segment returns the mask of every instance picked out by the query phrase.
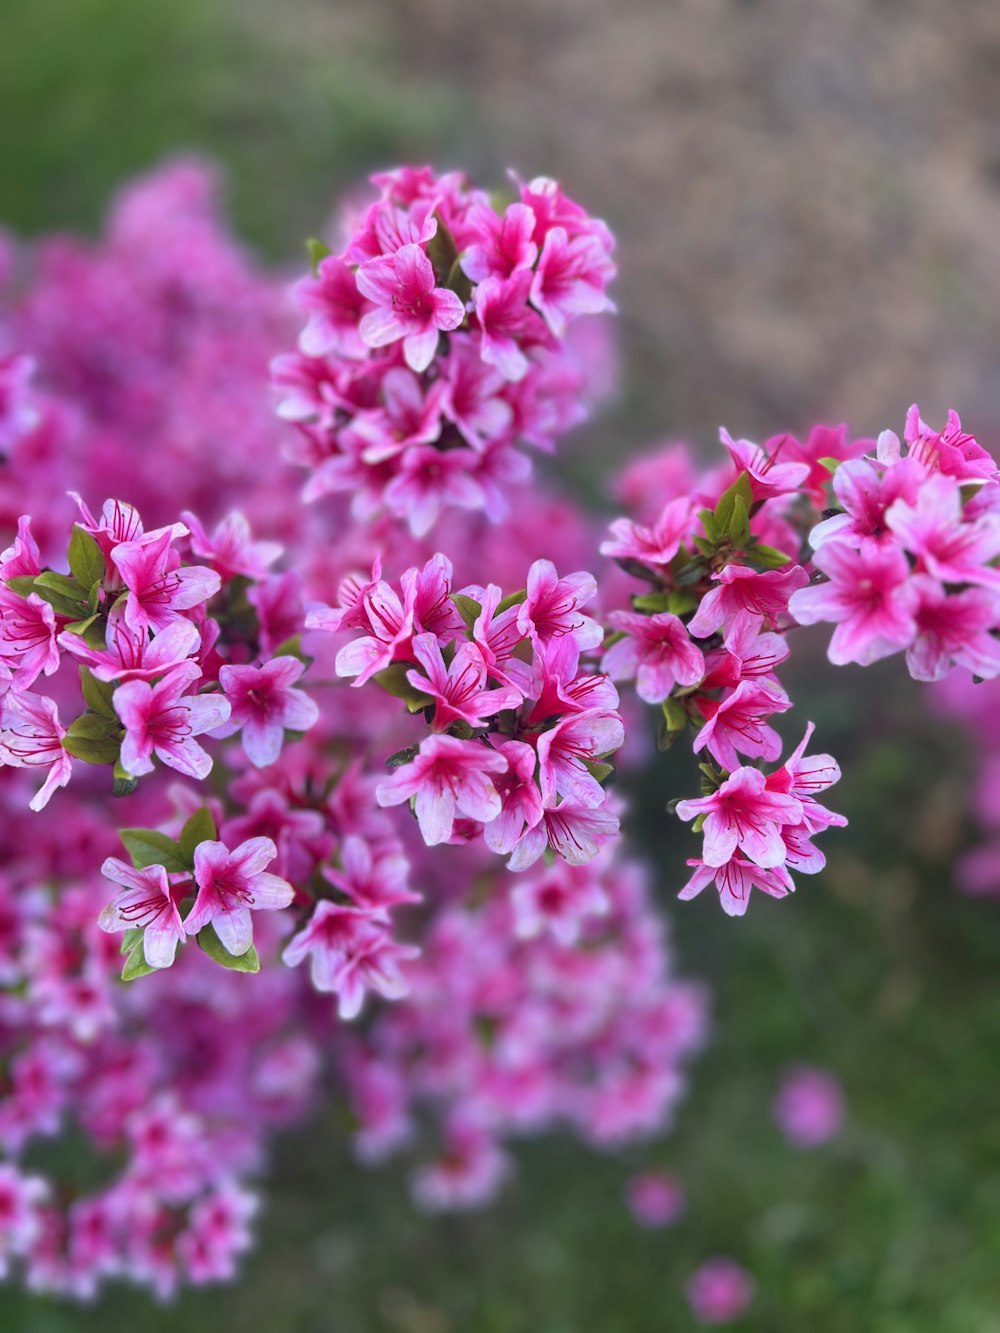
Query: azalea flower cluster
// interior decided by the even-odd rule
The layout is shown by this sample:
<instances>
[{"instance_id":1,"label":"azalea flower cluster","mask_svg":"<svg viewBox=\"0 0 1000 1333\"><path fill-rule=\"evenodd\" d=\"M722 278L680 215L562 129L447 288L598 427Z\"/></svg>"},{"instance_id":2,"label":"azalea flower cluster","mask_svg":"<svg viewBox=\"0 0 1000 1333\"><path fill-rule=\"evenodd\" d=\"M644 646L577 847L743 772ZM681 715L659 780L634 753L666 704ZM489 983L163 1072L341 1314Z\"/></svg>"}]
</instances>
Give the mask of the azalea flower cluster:
<instances>
[{"instance_id":1,"label":"azalea flower cluster","mask_svg":"<svg viewBox=\"0 0 1000 1333\"><path fill-rule=\"evenodd\" d=\"M457 173L437 175L428 168L405 168L371 177L378 198L347 222L336 252L315 242L316 271L296 288L299 306L308 317L295 352L279 356L272 367L283 416L300 430L288 456L311 471L304 495L308 501L330 493L350 493L354 516L362 520L384 509L420 536L430 531L444 508L483 509L495 520L506 515L509 484L525 481L531 465L514 447L518 440L546 451L581 418L586 391L586 350L575 348L571 325L580 317L613 309L605 290L615 273L612 234L548 178L516 183L516 199L500 205Z\"/></svg>"},{"instance_id":2,"label":"azalea flower cluster","mask_svg":"<svg viewBox=\"0 0 1000 1333\"><path fill-rule=\"evenodd\" d=\"M369 578L347 578L341 586L339 606L312 609L306 626L335 633L351 629L362 632L338 650L335 670L359 687L372 680L404 700L409 711L424 713L431 735L393 757L394 771L376 790L383 807L410 802L427 846L481 837L494 853L510 856L510 869L525 870L549 847L573 866L586 863L619 830L603 782L613 770L606 761L625 740L616 691L605 675L593 672L584 659L600 646L601 626L582 610L596 595L596 580L584 571L561 578L552 562L538 559L529 569L525 590L505 598L500 585L470 586L453 593L451 562L438 552L421 568L407 569L396 587L382 578L378 559Z\"/></svg>"}]
</instances>

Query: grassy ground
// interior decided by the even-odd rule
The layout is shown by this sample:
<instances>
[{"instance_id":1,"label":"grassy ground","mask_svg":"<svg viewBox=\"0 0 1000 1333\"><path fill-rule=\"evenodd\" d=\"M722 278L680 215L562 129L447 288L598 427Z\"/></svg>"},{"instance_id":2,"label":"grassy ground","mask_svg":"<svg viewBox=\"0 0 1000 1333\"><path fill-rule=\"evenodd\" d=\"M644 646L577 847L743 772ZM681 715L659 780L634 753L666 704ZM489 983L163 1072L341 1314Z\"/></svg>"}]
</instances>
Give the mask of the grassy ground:
<instances>
[{"instance_id":1,"label":"grassy ground","mask_svg":"<svg viewBox=\"0 0 1000 1333\"><path fill-rule=\"evenodd\" d=\"M962 834L960 766L937 726L915 710L915 693L897 691L893 672L837 673L814 662L801 682L814 699L795 713L814 716L851 776L835 803L853 818L848 834L830 833L830 871L783 904L761 901L742 925L727 921L707 897L673 914L683 971L709 979L715 993L716 1040L698 1067L675 1133L641 1155L599 1158L563 1141L530 1145L521 1155L520 1176L493 1212L471 1219L426 1221L411 1211L399 1174L362 1172L347 1161L332 1113L279 1146L259 1248L239 1285L161 1309L121 1291L90 1311L0 1292L0 1329L13 1333L239 1330L253 1333L679 1333L694 1328L681 1294L689 1271L710 1252L730 1252L755 1272L759 1296L743 1327L766 1333L992 1333L1000 1328L1000 1122L995 1113L996 1052L1000 1047L1000 926L994 906L959 898L948 881L946 862ZM178 146L211 150L230 167L237 218L246 236L272 253L292 253L340 186L368 163L476 143L475 127L459 124L446 84L423 93L406 78L404 60L385 42L332 52L309 42L272 47L199 0L137 5L101 0L3 0L0 59L0 216L22 230L55 225L92 227L112 184ZM843 1078L850 1109L849 1127L836 1146L806 1154L789 1151L770 1120L769 1107L780 1068L800 1059L830 1066ZM661 1233L639 1232L624 1209L620 1187L631 1164L652 1160L681 1175L690 1196L683 1224ZM661 809L685 779L672 763L659 783L644 788L636 826L660 869L665 903L677 882L684 849Z\"/></svg>"}]
</instances>

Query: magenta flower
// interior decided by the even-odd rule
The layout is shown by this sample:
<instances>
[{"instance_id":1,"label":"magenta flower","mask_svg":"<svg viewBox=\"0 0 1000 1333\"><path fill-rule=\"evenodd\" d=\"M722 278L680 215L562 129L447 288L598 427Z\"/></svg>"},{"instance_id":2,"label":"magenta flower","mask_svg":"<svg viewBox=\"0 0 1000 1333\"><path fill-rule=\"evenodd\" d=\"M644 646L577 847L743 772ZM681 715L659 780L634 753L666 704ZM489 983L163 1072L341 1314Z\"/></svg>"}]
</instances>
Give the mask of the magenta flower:
<instances>
[{"instance_id":1,"label":"magenta flower","mask_svg":"<svg viewBox=\"0 0 1000 1333\"><path fill-rule=\"evenodd\" d=\"M792 1145L803 1149L818 1146L834 1138L842 1128L845 1111L843 1093L839 1082L829 1071L809 1066L795 1066L785 1071L773 1108L775 1119Z\"/></svg>"},{"instance_id":2,"label":"magenta flower","mask_svg":"<svg viewBox=\"0 0 1000 1333\"><path fill-rule=\"evenodd\" d=\"M895 540L886 523L886 510L902 497L908 500L916 497L923 479L919 467L905 459L887 468L880 468L868 459L857 459L843 463L834 473L832 485L836 497L844 511L820 522L811 529L809 539L814 550L833 538L856 546L864 544L884 545Z\"/></svg>"},{"instance_id":3,"label":"magenta flower","mask_svg":"<svg viewBox=\"0 0 1000 1333\"><path fill-rule=\"evenodd\" d=\"M533 939L548 932L562 947L569 948L578 943L583 927L594 918L608 915L611 905L608 895L592 874L559 862L539 876L518 879L511 893L515 934L519 939Z\"/></svg>"},{"instance_id":4,"label":"magenta flower","mask_svg":"<svg viewBox=\"0 0 1000 1333\"><path fill-rule=\"evenodd\" d=\"M316 277L309 277L296 284L295 293L298 304L310 316L299 337L299 348L305 356L316 358L333 355L362 359L368 350L359 330L359 323L368 306L358 287L353 270L339 258L331 255L321 260Z\"/></svg>"},{"instance_id":5,"label":"magenta flower","mask_svg":"<svg viewBox=\"0 0 1000 1333\"><path fill-rule=\"evenodd\" d=\"M80 635L64 631L59 637L60 645L86 664L96 678L104 682L138 680L152 681L197 653L201 645L199 629L189 620L178 619L151 640L146 630L131 630L120 612L114 612L109 616L106 633L107 648L103 651L91 648Z\"/></svg>"},{"instance_id":6,"label":"magenta flower","mask_svg":"<svg viewBox=\"0 0 1000 1333\"><path fill-rule=\"evenodd\" d=\"M761 572L744 565L728 564L716 576L717 584L705 596L688 625L689 634L698 638L704 638L721 629L726 634L737 619L755 618L759 629L761 622L774 626L788 606L790 596L808 582L808 574L798 565Z\"/></svg>"},{"instance_id":7,"label":"magenta flower","mask_svg":"<svg viewBox=\"0 0 1000 1333\"><path fill-rule=\"evenodd\" d=\"M759 445L744 439L735 440L723 428L720 432L721 441L729 453L739 473L745 473L749 476L753 501L757 502L780 495L797 493L806 484L810 471L809 465L801 462L779 462L786 437L777 437L776 447L769 453Z\"/></svg>"},{"instance_id":8,"label":"magenta flower","mask_svg":"<svg viewBox=\"0 0 1000 1333\"><path fill-rule=\"evenodd\" d=\"M111 557L128 592L125 608L125 621L136 633L149 628L156 632L163 630L185 611L201 605L221 588L221 579L218 573L201 566L179 568L179 556L171 548L175 533L168 529L156 534L150 534L137 541L126 542L112 548Z\"/></svg>"},{"instance_id":9,"label":"magenta flower","mask_svg":"<svg viewBox=\"0 0 1000 1333\"><path fill-rule=\"evenodd\" d=\"M991 454L978 443L973 436L962 429L960 417L953 409L948 412L945 428L938 433L921 420L918 407L914 402L908 410L905 423L904 436L912 456L927 470L935 469L964 481L974 482L998 479L998 466Z\"/></svg>"},{"instance_id":10,"label":"magenta flower","mask_svg":"<svg viewBox=\"0 0 1000 1333\"><path fill-rule=\"evenodd\" d=\"M710 866L704 860L692 859L686 863L694 869L691 877L677 895L679 900L688 901L699 895L703 889L714 883L719 895L721 907L729 916L741 916L746 913L752 888L756 888L772 897L783 898L794 891L795 886L785 866L763 867L755 863L736 857L720 866Z\"/></svg>"},{"instance_id":11,"label":"magenta flower","mask_svg":"<svg viewBox=\"0 0 1000 1333\"><path fill-rule=\"evenodd\" d=\"M532 268L538 256L538 248L533 239L536 223L533 209L522 203L511 203L500 217L492 207L482 206L470 208L469 224L480 239L467 246L460 261L462 269L473 283L480 283L489 278L507 279L519 270Z\"/></svg>"},{"instance_id":12,"label":"magenta flower","mask_svg":"<svg viewBox=\"0 0 1000 1333\"><path fill-rule=\"evenodd\" d=\"M594 648L602 642L603 632L597 621L580 613L579 608L592 600L596 594L596 581L591 574L582 571L560 578L551 560L536 560L530 568L527 580L526 599L519 608L517 622L522 635L545 644L555 637L572 634L580 648Z\"/></svg>"},{"instance_id":13,"label":"magenta flower","mask_svg":"<svg viewBox=\"0 0 1000 1333\"><path fill-rule=\"evenodd\" d=\"M475 597L480 603L482 609L473 626L473 641L479 649L491 676L502 683L515 687L523 696L530 687L532 673L530 665L514 656L515 649L526 640L518 625L519 608L513 605L497 615L497 608L503 599L503 590L497 585L491 584L475 590Z\"/></svg>"},{"instance_id":14,"label":"magenta flower","mask_svg":"<svg viewBox=\"0 0 1000 1333\"><path fill-rule=\"evenodd\" d=\"M367 346L378 348L402 339L404 356L412 371L421 373L429 366L437 348L439 332L456 329L465 317L464 307L458 296L449 290L436 287L432 264L418 244L404 244L394 255L377 258L362 265L355 274L358 291L376 306L361 318L359 327L361 336Z\"/></svg>"},{"instance_id":15,"label":"magenta flower","mask_svg":"<svg viewBox=\"0 0 1000 1333\"><path fill-rule=\"evenodd\" d=\"M781 741L777 732L768 724L767 719L790 708L791 702L780 686L751 679L743 680L720 703L703 697L697 705L707 719L693 742L693 749L696 753L705 748L724 770L733 770L740 765L740 756L773 760L781 753Z\"/></svg>"},{"instance_id":16,"label":"magenta flower","mask_svg":"<svg viewBox=\"0 0 1000 1333\"><path fill-rule=\"evenodd\" d=\"M600 554L621 561L634 561L656 569L666 568L672 561L691 532L694 503L684 495L668 502L653 525L645 526L625 518L616 519L610 526L611 538L600 545Z\"/></svg>"},{"instance_id":17,"label":"magenta flower","mask_svg":"<svg viewBox=\"0 0 1000 1333\"><path fill-rule=\"evenodd\" d=\"M60 654L57 642L55 614L51 605L34 593L25 598L4 587L0 587L0 656L8 661L12 669L14 687L23 690L29 689L41 673L50 676L59 668Z\"/></svg>"},{"instance_id":18,"label":"magenta flower","mask_svg":"<svg viewBox=\"0 0 1000 1333\"><path fill-rule=\"evenodd\" d=\"M391 907L420 901L420 895L408 889L409 862L406 856L396 851L380 851L371 847L367 841L354 834L348 834L344 839L339 852L340 867L323 867L322 874L327 881L350 899L357 906L368 910L380 918L385 918Z\"/></svg>"},{"instance_id":19,"label":"magenta flower","mask_svg":"<svg viewBox=\"0 0 1000 1333\"><path fill-rule=\"evenodd\" d=\"M34 577L41 573L40 550L30 529L31 520L29 516L23 515L18 519L17 534L12 545L0 553L0 580L6 580L16 577Z\"/></svg>"},{"instance_id":20,"label":"magenta flower","mask_svg":"<svg viewBox=\"0 0 1000 1333\"><path fill-rule=\"evenodd\" d=\"M432 728L436 731L446 731L455 721L464 721L474 728L482 726L485 719L503 710L517 708L521 702L521 693L508 685L489 690L486 664L478 647L473 643L466 641L459 644L450 665L446 666L438 640L434 634L421 634L414 637L411 651L425 674L415 670L407 671L407 680L415 688L435 700Z\"/></svg>"},{"instance_id":21,"label":"magenta flower","mask_svg":"<svg viewBox=\"0 0 1000 1333\"><path fill-rule=\"evenodd\" d=\"M792 796L769 790L763 773L752 767L741 767L732 772L716 791L705 797L678 802L676 812L681 819L688 820L703 816L704 851L703 858L706 866L718 868L731 860L737 850L742 851L747 859L764 868L772 868L785 862L786 851L781 835L781 826L798 824L803 818L802 802Z\"/></svg>"},{"instance_id":22,"label":"magenta flower","mask_svg":"<svg viewBox=\"0 0 1000 1333\"><path fill-rule=\"evenodd\" d=\"M412 446L434 443L441 434L441 416L444 385L438 380L425 392L420 380L413 372L401 365L384 372L380 386L382 406L358 414L351 427L351 434L364 443L362 458L367 463L380 463L396 456Z\"/></svg>"},{"instance_id":23,"label":"magenta flower","mask_svg":"<svg viewBox=\"0 0 1000 1333\"><path fill-rule=\"evenodd\" d=\"M197 890L195 901L184 923L186 934L193 935L211 922L224 948L236 957L247 953L253 942L252 910L277 910L288 906L293 901L294 891L291 884L264 869L276 858L277 850L271 838L255 837L244 842L231 851L220 841L203 841L194 852L194 877Z\"/></svg>"},{"instance_id":24,"label":"magenta flower","mask_svg":"<svg viewBox=\"0 0 1000 1333\"><path fill-rule=\"evenodd\" d=\"M455 335L442 368L442 387L441 410L454 425L472 449L481 454L489 443L507 437L511 433L514 413L510 404L501 396L507 384L500 373L481 359L478 348L463 335Z\"/></svg>"},{"instance_id":25,"label":"magenta flower","mask_svg":"<svg viewBox=\"0 0 1000 1333\"><path fill-rule=\"evenodd\" d=\"M125 889L99 914L98 925L106 932L115 933L142 928L143 955L147 964L157 969L171 966L174 960L177 944L185 940L185 932L178 908L178 895L183 896L184 889L172 889L163 865L154 865L138 870L116 858L110 857L103 862L100 873Z\"/></svg>"},{"instance_id":26,"label":"magenta flower","mask_svg":"<svg viewBox=\"0 0 1000 1333\"><path fill-rule=\"evenodd\" d=\"M418 948L396 944L389 935L385 923L371 909L339 905L323 899L317 904L308 924L285 948L281 959L292 968L310 956L310 980L317 991L336 994L339 1000L338 1011L341 1019L347 1021L356 1017L362 1006L366 990L372 990L391 1001L407 995L408 986L398 964L419 955Z\"/></svg>"},{"instance_id":27,"label":"magenta flower","mask_svg":"<svg viewBox=\"0 0 1000 1333\"><path fill-rule=\"evenodd\" d=\"M661 1171L645 1171L632 1176L627 1183L627 1198L630 1209L637 1222L646 1227L662 1227L676 1221L683 1213L685 1206L684 1191L673 1177Z\"/></svg>"},{"instance_id":28,"label":"magenta flower","mask_svg":"<svg viewBox=\"0 0 1000 1333\"><path fill-rule=\"evenodd\" d=\"M554 716L570 713L616 711L620 702L618 692L606 673L595 674L580 670L581 648L574 634L551 638L547 644L536 640L533 668L525 693L534 703L527 720L530 725L537 725Z\"/></svg>"},{"instance_id":29,"label":"magenta flower","mask_svg":"<svg viewBox=\"0 0 1000 1333\"><path fill-rule=\"evenodd\" d=\"M45 808L55 790L65 786L70 780L72 764L71 757L61 746L66 731L59 721L56 702L51 698L8 688L0 693L0 765L29 768L48 767L49 772L42 786L29 803L32 810L37 812Z\"/></svg>"},{"instance_id":30,"label":"magenta flower","mask_svg":"<svg viewBox=\"0 0 1000 1333\"><path fill-rule=\"evenodd\" d=\"M802 740L782 766L767 776L766 781L769 790L791 795L801 802L804 824L813 832L832 826L845 826L847 822L845 817L829 810L816 801L816 794L826 790L840 780L841 770L833 756L827 753L806 756L805 751L814 731L814 724L809 722Z\"/></svg>"},{"instance_id":31,"label":"magenta flower","mask_svg":"<svg viewBox=\"0 0 1000 1333\"><path fill-rule=\"evenodd\" d=\"M508 763L502 755L480 743L444 735L433 735L424 739L416 757L378 785L375 798L381 806L397 805L411 800L424 841L429 847L447 842L452 835L454 820L458 815L484 823L494 820L501 811L501 800L489 775L504 773Z\"/></svg>"},{"instance_id":32,"label":"magenta flower","mask_svg":"<svg viewBox=\"0 0 1000 1333\"><path fill-rule=\"evenodd\" d=\"M601 848L618 834L620 827L619 818L607 809L576 805L564 801L554 808L544 809L540 824L528 828L516 844L507 866L511 871L519 871L531 867L548 846L571 865L583 865L594 859Z\"/></svg>"},{"instance_id":33,"label":"magenta flower","mask_svg":"<svg viewBox=\"0 0 1000 1333\"><path fill-rule=\"evenodd\" d=\"M614 310L614 306L604 289L616 274L616 268L601 237L584 234L570 238L564 228L555 226L546 235L531 284L530 297L532 305L541 313L552 333L559 338L565 337L569 322L579 316Z\"/></svg>"},{"instance_id":34,"label":"magenta flower","mask_svg":"<svg viewBox=\"0 0 1000 1333\"><path fill-rule=\"evenodd\" d=\"M254 541L249 522L243 514L236 511L229 512L210 535L196 515L186 510L182 516L189 530L191 548L194 554L208 561L224 579L229 580L239 575L258 581L265 577L269 568L284 552L281 543L265 541Z\"/></svg>"},{"instance_id":35,"label":"magenta flower","mask_svg":"<svg viewBox=\"0 0 1000 1333\"><path fill-rule=\"evenodd\" d=\"M530 343L548 344L550 337L543 321L527 304L532 282L532 272L520 269L507 279L490 277L479 283L474 292L475 312L482 334L481 355L483 360L496 368L509 381L516 382L524 379L529 363L523 345Z\"/></svg>"},{"instance_id":36,"label":"magenta flower","mask_svg":"<svg viewBox=\"0 0 1000 1333\"><path fill-rule=\"evenodd\" d=\"M1000 674L1000 641L993 632L1000 626L1000 597L994 588L972 587L951 594L935 579L919 573L911 578L910 585L918 596L915 610L916 636L907 651L907 664L911 677L921 681L939 681L957 665L964 667L980 679L991 679Z\"/></svg>"},{"instance_id":37,"label":"magenta flower","mask_svg":"<svg viewBox=\"0 0 1000 1333\"><path fill-rule=\"evenodd\" d=\"M306 628L335 630L345 623L357 625L363 613L371 633L349 643L338 651L335 666L337 676L356 677L352 685L359 687L400 657L408 659L414 630L413 609L416 589L413 583L403 584L405 601L401 601L399 596L389 583L380 580L366 586L361 594L360 605L332 612L326 608L307 614Z\"/></svg>"},{"instance_id":38,"label":"magenta flower","mask_svg":"<svg viewBox=\"0 0 1000 1333\"><path fill-rule=\"evenodd\" d=\"M306 669L304 663L295 657L281 656L260 665L224 666L219 671L219 682L230 705L229 718L218 731L219 736L227 736L241 730L243 748L253 764L260 769L277 761L287 731L306 732L313 726L319 717L318 705L305 692L294 687Z\"/></svg>"},{"instance_id":39,"label":"magenta flower","mask_svg":"<svg viewBox=\"0 0 1000 1333\"><path fill-rule=\"evenodd\" d=\"M1000 583L1000 571L990 564L1000 553L1000 519L993 515L963 521L962 502L959 481L943 474L935 474L923 481L913 505L901 498L895 501L886 512L886 523L906 550L918 559L920 568L943 582L988 584L995 587Z\"/></svg>"},{"instance_id":40,"label":"magenta flower","mask_svg":"<svg viewBox=\"0 0 1000 1333\"><path fill-rule=\"evenodd\" d=\"M535 779L536 753L532 746L513 740L497 744L496 749L508 763L507 773L494 777L494 784L501 801L501 810L484 828L483 834L486 845L501 856L510 853L526 829L532 829L541 821L543 814L542 799Z\"/></svg>"},{"instance_id":41,"label":"magenta flower","mask_svg":"<svg viewBox=\"0 0 1000 1333\"><path fill-rule=\"evenodd\" d=\"M687 1294L692 1311L699 1322L706 1324L724 1324L740 1318L750 1306L754 1291L754 1281L745 1270L728 1257L715 1257L702 1264L693 1275L687 1285Z\"/></svg>"},{"instance_id":42,"label":"magenta flower","mask_svg":"<svg viewBox=\"0 0 1000 1333\"><path fill-rule=\"evenodd\" d=\"M185 663L172 669L154 685L136 679L118 687L113 696L114 707L126 731L121 750L121 764L128 773L136 777L152 772L154 753L164 764L190 777L204 779L212 769L212 759L194 738L221 726L230 717L230 703L220 695L189 695L186 690L200 678L200 670L195 663Z\"/></svg>"},{"instance_id":43,"label":"magenta flower","mask_svg":"<svg viewBox=\"0 0 1000 1333\"><path fill-rule=\"evenodd\" d=\"M613 713L581 713L566 717L538 737L539 782L544 805L555 806L557 794L576 805L597 807L604 803L606 792L587 767L588 761L597 761L619 749L624 742L624 728L620 717Z\"/></svg>"},{"instance_id":44,"label":"magenta flower","mask_svg":"<svg viewBox=\"0 0 1000 1333\"><path fill-rule=\"evenodd\" d=\"M646 703L658 703L667 698L677 684L686 687L696 685L705 674L705 661L701 650L692 642L682 621L676 616L666 612L650 616L618 611L608 617L615 629L623 632L626 636L612 645L604 654L602 665L613 680L637 679L637 695Z\"/></svg>"},{"instance_id":45,"label":"magenta flower","mask_svg":"<svg viewBox=\"0 0 1000 1333\"><path fill-rule=\"evenodd\" d=\"M443 508L451 506L472 511L484 506L484 491L473 474L479 463L478 457L472 450L458 448L442 451L430 445L408 448L401 461L400 469L385 488L383 498L386 508L397 517L405 519L415 537L424 537L435 524Z\"/></svg>"},{"instance_id":46,"label":"magenta flower","mask_svg":"<svg viewBox=\"0 0 1000 1333\"><path fill-rule=\"evenodd\" d=\"M895 547L855 550L835 541L823 544L814 556L814 564L829 577L826 583L798 589L789 600L789 613L802 625L825 621L837 623L828 650L829 660L839 666L853 661L865 666L910 645L915 633L914 609L916 596L910 580L910 567L903 553Z\"/></svg>"}]
</instances>

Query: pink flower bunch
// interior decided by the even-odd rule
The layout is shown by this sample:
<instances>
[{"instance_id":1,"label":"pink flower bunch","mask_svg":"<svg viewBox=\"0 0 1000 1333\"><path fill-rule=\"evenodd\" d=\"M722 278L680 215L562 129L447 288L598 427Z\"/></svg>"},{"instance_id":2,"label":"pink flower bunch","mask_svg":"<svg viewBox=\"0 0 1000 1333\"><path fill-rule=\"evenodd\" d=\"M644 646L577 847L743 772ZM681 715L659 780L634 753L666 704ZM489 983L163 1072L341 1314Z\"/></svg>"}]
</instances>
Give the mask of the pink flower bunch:
<instances>
[{"instance_id":1,"label":"pink flower bunch","mask_svg":"<svg viewBox=\"0 0 1000 1333\"><path fill-rule=\"evenodd\" d=\"M111 764L122 789L154 770L154 760L199 781L209 774L213 763L201 737L239 734L249 762L263 767L276 760L288 734L305 733L318 720L318 705L296 686L306 667L297 657L272 655L278 633L302 628L302 612L271 610L272 589L286 587L282 578L267 571L283 549L275 543L253 541L246 519L233 512L210 535L190 513L187 522L147 531L133 506L110 499L96 518L82 501L69 541L66 573L43 567L29 517L21 517L15 542L0 555L0 766L47 769L43 785L30 802L32 810L42 810L55 790L70 782L74 758L88 764ZM81 706L86 710L64 726L58 709ZM183 560L176 544L183 539L201 563Z\"/></svg>"},{"instance_id":2,"label":"pink flower bunch","mask_svg":"<svg viewBox=\"0 0 1000 1333\"><path fill-rule=\"evenodd\" d=\"M371 177L379 197L346 225L346 236L335 253L320 245L314 274L297 285L298 305L308 317L295 352L277 357L272 368L283 418L297 425L300 437L288 456L310 470L305 499L341 492L353 495L353 512L360 520L382 510L407 523L414 534L425 535L445 509L485 510L493 520L506 515L505 490L528 475L529 461L513 447L519 441L547 450L580 418L586 378L568 335L577 318L613 309L605 290L615 273L612 234L548 178L516 183L517 198L502 207L456 172L438 176L428 168L404 168Z\"/></svg>"},{"instance_id":3,"label":"pink flower bunch","mask_svg":"<svg viewBox=\"0 0 1000 1333\"><path fill-rule=\"evenodd\" d=\"M439 552L421 568L408 568L396 587L382 578L379 560L368 579L360 576L343 584L341 605L311 610L306 625L317 630L360 630L337 654L336 672L360 686L372 679L425 717L431 734L393 758L393 772L377 789L381 806L410 803L427 846L481 837L492 852L510 857L510 869L526 869L549 847L572 865L584 864L619 830L603 783L612 771L607 761L625 739L617 692L604 674L595 673L585 661L603 639L599 624L582 610L596 594L596 581L584 571L561 578L550 561L538 560L530 567L525 590L505 598L499 585L471 586L453 593L451 562Z\"/></svg>"},{"instance_id":4,"label":"pink flower bunch","mask_svg":"<svg viewBox=\"0 0 1000 1333\"><path fill-rule=\"evenodd\" d=\"M921 681L938 681L958 666L983 679L1000 675L1000 568L1000 474L994 459L962 428L957 413L950 413L944 430L937 432L925 425L915 404L907 414L904 453L898 437L889 430L880 435L875 456L839 462L831 483L840 511L811 529L812 564L823 580L796 592L788 608L800 624L834 623L828 656L835 664L872 662L904 650L910 675Z\"/></svg>"}]
</instances>

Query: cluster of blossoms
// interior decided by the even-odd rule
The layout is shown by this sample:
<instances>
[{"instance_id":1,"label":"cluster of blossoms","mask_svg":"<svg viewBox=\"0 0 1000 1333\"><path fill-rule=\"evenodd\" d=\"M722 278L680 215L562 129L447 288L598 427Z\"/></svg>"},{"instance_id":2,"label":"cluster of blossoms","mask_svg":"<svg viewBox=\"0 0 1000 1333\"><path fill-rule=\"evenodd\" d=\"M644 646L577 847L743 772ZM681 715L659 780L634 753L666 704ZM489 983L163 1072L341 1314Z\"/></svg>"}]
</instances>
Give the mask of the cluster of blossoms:
<instances>
[{"instance_id":1,"label":"cluster of blossoms","mask_svg":"<svg viewBox=\"0 0 1000 1333\"><path fill-rule=\"evenodd\" d=\"M396 587L382 578L378 559L369 576L348 577L341 585L339 606L310 610L306 626L332 632L361 631L337 652L336 672L361 686L371 679L405 701L410 712L423 713L432 734L393 757L394 771L378 788L377 797L383 807L410 802L427 846L481 837L492 852L509 856L511 870L529 868L549 847L571 865L585 865L618 830L619 820L609 809L604 782L613 770L606 760L623 744L624 732L615 686L585 663L602 642L602 628L582 610L596 595L596 580L584 571L561 578L550 560L537 560L529 569L526 588L506 598L497 583L452 591L452 565L438 552L423 567L406 569Z\"/></svg>"},{"instance_id":2,"label":"cluster of blossoms","mask_svg":"<svg viewBox=\"0 0 1000 1333\"><path fill-rule=\"evenodd\" d=\"M299 440L288 456L311 471L304 498L347 492L358 520L385 509L419 536L429 532L445 508L483 509L495 520L505 516L508 486L525 480L531 465L514 446L520 441L547 451L585 413L586 347L577 347L570 328L579 317L613 309L605 290L615 271L611 233L548 179L516 182L517 198L501 206L457 173L438 176L429 169L406 168L371 178L379 196L361 214L348 218L337 254L315 242L316 272L297 286L298 304L308 316L295 352L277 357L272 368L284 418L299 427Z\"/></svg>"}]
</instances>

